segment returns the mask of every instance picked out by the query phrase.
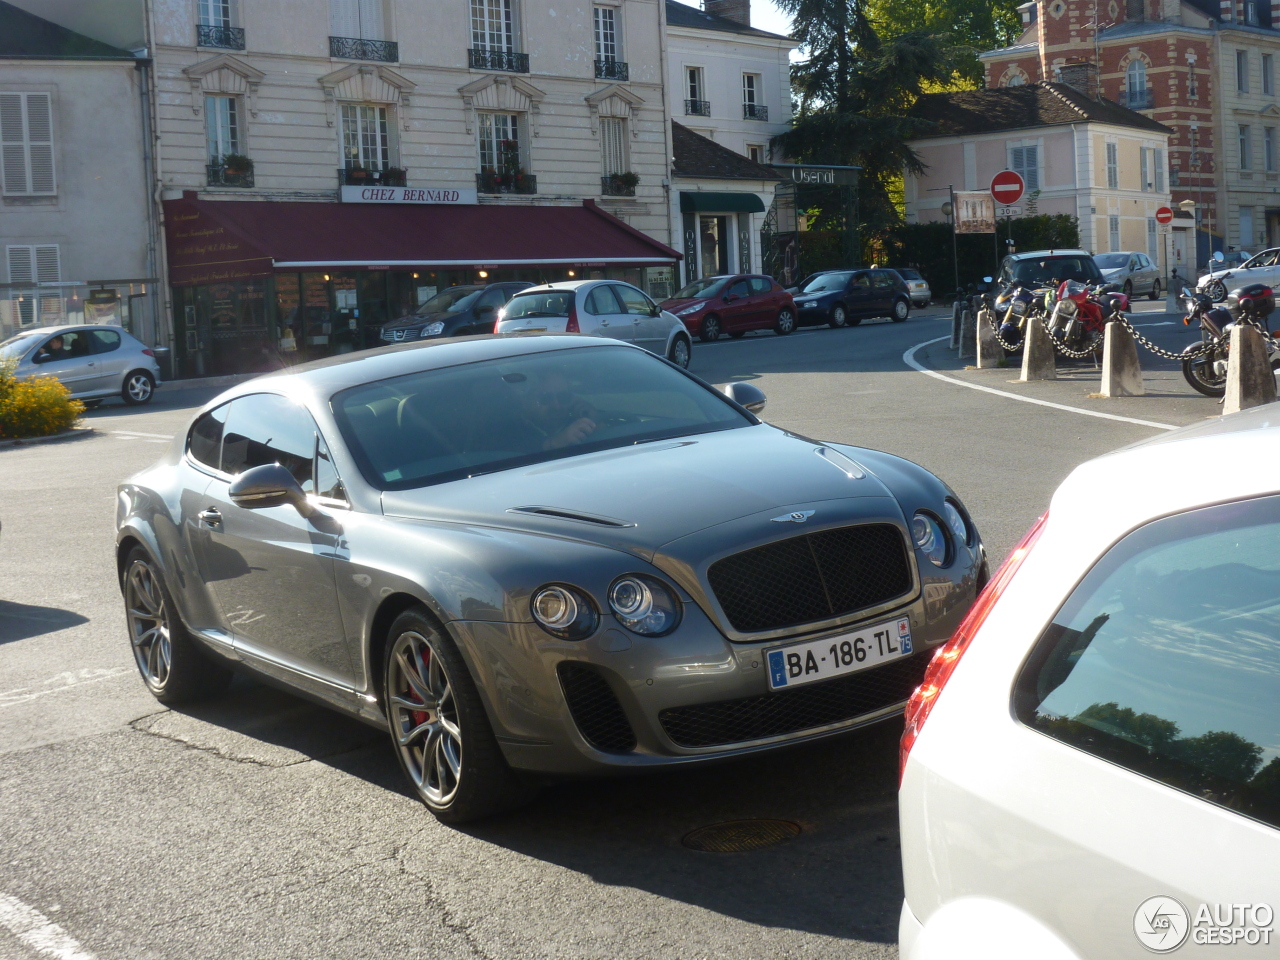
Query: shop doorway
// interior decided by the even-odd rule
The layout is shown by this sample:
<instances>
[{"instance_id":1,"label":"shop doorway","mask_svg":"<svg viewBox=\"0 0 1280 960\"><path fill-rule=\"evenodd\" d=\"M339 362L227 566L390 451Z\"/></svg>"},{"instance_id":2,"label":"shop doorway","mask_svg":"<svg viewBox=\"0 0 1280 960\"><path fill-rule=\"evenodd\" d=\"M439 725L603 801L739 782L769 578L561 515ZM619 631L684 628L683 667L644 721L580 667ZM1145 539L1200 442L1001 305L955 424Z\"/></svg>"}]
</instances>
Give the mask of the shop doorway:
<instances>
[{"instance_id":1,"label":"shop doorway","mask_svg":"<svg viewBox=\"0 0 1280 960\"><path fill-rule=\"evenodd\" d=\"M725 215L703 215L699 217L700 231L701 276L723 275L729 273L729 249L730 245L729 226L729 217Z\"/></svg>"}]
</instances>

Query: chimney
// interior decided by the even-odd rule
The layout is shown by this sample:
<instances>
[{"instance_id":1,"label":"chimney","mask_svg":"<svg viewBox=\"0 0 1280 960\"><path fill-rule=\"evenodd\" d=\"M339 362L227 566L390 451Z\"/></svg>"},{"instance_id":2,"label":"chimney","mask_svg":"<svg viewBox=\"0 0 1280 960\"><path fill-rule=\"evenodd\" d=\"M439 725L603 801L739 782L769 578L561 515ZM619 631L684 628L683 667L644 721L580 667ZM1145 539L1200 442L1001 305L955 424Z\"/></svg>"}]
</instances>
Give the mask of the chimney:
<instances>
[{"instance_id":1,"label":"chimney","mask_svg":"<svg viewBox=\"0 0 1280 960\"><path fill-rule=\"evenodd\" d=\"M703 5L705 12L723 17L746 26L750 26L750 0L704 0Z\"/></svg>"},{"instance_id":2,"label":"chimney","mask_svg":"<svg viewBox=\"0 0 1280 960\"><path fill-rule=\"evenodd\" d=\"M1061 83L1071 87L1091 99L1096 100L1100 98L1100 92L1097 66L1093 62L1080 60L1067 62L1058 68L1058 78Z\"/></svg>"}]
</instances>

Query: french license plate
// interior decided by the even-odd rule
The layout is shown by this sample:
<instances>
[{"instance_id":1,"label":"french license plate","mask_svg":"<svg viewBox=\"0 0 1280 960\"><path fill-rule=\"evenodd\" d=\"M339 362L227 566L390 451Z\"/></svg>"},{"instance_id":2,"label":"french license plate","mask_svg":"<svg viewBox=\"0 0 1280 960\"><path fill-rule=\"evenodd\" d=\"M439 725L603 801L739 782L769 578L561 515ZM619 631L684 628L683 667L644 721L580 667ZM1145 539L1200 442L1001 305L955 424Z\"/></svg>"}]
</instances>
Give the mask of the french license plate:
<instances>
[{"instance_id":1,"label":"french license plate","mask_svg":"<svg viewBox=\"0 0 1280 960\"><path fill-rule=\"evenodd\" d=\"M869 626L858 631L770 650L765 655L769 670L769 686L772 691L828 679L863 670L913 653L909 618L904 618Z\"/></svg>"}]
</instances>

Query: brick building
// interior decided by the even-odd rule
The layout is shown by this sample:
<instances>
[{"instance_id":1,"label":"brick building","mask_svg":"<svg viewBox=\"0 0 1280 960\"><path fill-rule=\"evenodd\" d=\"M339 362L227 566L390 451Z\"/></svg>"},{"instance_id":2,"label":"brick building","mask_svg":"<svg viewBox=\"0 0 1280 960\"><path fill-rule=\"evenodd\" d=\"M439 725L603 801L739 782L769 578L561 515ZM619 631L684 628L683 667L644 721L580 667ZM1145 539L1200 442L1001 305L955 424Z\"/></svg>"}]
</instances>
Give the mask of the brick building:
<instances>
[{"instance_id":1,"label":"brick building","mask_svg":"<svg viewBox=\"0 0 1280 960\"><path fill-rule=\"evenodd\" d=\"M1280 242L1280 145L1277 140L1280 118L1275 71L1280 51L1280 0L1034 0L1019 7L1025 30L1015 45L981 54L987 87L1005 87L1045 80L1096 84L1100 95L1130 107L1172 129L1166 165L1173 202L1195 201L1199 237L1197 262L1203 263L1211 249L1252 249ZM1145 174L1154 182L1154 169Z\"/></svg>"}]
</instances>

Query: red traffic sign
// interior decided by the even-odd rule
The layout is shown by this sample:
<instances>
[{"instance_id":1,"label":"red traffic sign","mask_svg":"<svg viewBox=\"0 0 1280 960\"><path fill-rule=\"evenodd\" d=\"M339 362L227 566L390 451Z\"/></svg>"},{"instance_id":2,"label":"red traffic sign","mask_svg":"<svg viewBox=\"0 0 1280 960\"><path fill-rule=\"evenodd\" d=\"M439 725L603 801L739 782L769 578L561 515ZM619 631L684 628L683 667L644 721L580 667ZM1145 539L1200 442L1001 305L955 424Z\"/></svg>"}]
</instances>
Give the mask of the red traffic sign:
<instances>
[{"instance_id":1,"label":"red traffic sign","mask_svg":"<svg viewBox=\"0 0 1280 960\"><path fill-rule=\"evenodd\" d=\"M991 183L990 192L997 203L1006 206L1016 203L1023 196L1025 185L1023 178L1015 171L1006 170L995 175Z\"/></svg>"},{"instance_id":2,"label":"red traffic sign","mask_svg":"<svg viewBox=\"0 0 1280 960\"><path fill-rule=\"evenodd\" d=\"M1156 220L1161 224L1169 224L1173 218L1174 213L1170 207L1161 207L1156 211L1155 216Z\"/></svg>"}]
</instances>

